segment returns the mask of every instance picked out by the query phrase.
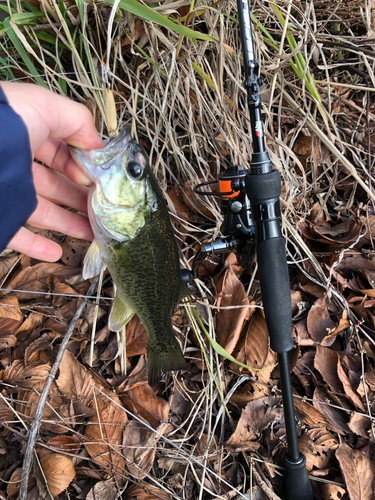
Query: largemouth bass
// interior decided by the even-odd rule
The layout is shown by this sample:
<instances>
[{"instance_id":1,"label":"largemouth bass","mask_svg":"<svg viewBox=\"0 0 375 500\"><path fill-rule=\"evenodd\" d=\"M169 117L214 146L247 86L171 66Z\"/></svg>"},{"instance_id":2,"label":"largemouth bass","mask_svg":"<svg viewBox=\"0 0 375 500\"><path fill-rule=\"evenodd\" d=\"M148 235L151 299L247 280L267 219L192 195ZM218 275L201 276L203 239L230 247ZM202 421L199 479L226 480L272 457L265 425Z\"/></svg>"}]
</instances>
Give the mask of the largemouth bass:
<instances>
[{"instance_id":1,"label":"largemouth bass","mask_svg":"<svg viewBox=\"0 0 375 500\"><path fill-rule=\"evenodd\" d=\"M173 333L171 316L178 303L189 294L189 289L181 277L177 244L174 235L162 192L151 170L147 155L141 146L132 139L129 131L125 128L118 136L113 138L100 150L85 151L71 147L71 153L76 163L93 182L88 201L88 215L95 237L84 259L83 277L87 279L97 275L106 265L118 290L109 317L109 327L111 331L119 331L136 313L148 333L147 354L148 381L150 385L156 384L168 371L183 369L186 365L180 346Z\"/></svg>"}]
</instances>

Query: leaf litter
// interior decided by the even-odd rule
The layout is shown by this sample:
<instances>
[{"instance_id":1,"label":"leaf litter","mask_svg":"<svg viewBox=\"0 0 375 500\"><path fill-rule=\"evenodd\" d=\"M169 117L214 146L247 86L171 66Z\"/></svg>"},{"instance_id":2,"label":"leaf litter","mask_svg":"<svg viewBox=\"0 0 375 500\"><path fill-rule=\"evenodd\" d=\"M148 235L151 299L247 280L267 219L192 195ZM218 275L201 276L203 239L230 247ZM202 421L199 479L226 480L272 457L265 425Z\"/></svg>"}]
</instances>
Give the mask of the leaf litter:
<instances>
[{"instance_id":1,"label":"leaf litter","mask_svg":"<svg viewBox=\"0 0 375 500\"><path fill-rule=\"evenodd\" d=\"M274 165L282 175L283 232L286 238L293 308L295 348L291 355L292 378L298 435L316 496L323 499L374 499L375 289L373 180L375 137L373 132L375 119L373 66L375 18L373 2L322 2L291 4L289 11L283 2L253 2L255 46L261 63L263 113L268 148ZM277 466L286 443L276 355L270 350L255 262L242 269L234 254L208 258L200 265L190 308L195 308L212 341L208 341L200 325L181 308L174 315L174 328L189 364L186 371L171 375L155 388L147 385L145 351L147 338L143 326L135 316L126 327L126 343L106 326L114 289L108 273L99 292L99 310L95 315L95 299L91 296L77 321L44 406L28 487L28 500L51 498L141 499L250 498L280 494ZM233 163L248 166L252 152L241 66L236 4L232 1L208 7L202 3L175 6L159 2L156 10L182 24L215 37L213 41L193 41L124 10L122 3L113 21L109 73L118 120L130 123L145 149L164 192L180 249L183 267L190 266L199 244L217 238L222 217L217 201L196 196L191 189L200 182L211 180ZM0 414L0 493L9 500L18 498L26 435L34 417L39 398L69 324L90 285L82 279L82 260L90 243L48 232L63 248L62 260L55 264L40 262L7 250L0 256L0 364L1 381ZM63 3L25 2L14 4L24 24L14 15L9 29L0 35L1 49L8 69L1 68L2 79L29 78L87 104L105 137L108 132L103 124L104 95L96 68L97 54L106 53L105 41L112 5L101 2L94 4L71 1ZM300 42L294 54L277 11L287 18L288 28ZM290 63L294 56L305 64L305 76L297 74ZM90 361L92 323L95 322L94 359Z\"/></svg>"}]
</instances>

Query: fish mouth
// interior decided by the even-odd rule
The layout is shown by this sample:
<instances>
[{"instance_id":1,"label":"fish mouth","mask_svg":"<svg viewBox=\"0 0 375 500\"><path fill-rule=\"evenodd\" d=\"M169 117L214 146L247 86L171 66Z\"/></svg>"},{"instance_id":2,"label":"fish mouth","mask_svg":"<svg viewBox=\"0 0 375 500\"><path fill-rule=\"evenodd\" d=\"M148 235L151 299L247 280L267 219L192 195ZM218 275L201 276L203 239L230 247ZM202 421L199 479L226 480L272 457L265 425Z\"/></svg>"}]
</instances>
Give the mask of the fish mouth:
<instances>
[{"instance_id":1,"label":"fish mouth","mask_svg":"<svg viewBox=\"0 0 375 500\"><path fill-rule=\"evenodd\" d=\"M129 126L126 126L120 133L110 138L105 141L105 145L102 149L98 150L94 150L95 153L99 153L103 151L109 151L113 150L114 154L117 151L119 144L125 151L132 140Z\"/></svg>"}]
</instances>

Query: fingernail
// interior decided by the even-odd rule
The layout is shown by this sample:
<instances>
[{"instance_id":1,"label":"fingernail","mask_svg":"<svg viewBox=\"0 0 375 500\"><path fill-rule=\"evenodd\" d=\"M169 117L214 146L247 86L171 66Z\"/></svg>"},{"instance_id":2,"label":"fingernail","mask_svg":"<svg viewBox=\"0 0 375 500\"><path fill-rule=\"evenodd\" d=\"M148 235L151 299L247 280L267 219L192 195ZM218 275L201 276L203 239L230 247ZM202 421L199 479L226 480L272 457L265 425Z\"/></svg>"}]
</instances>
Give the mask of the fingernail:
<instances>
[{"instance_id":1,"label":"fingernail","mask_svg":"<svg viewBox=\"0 0 375 500\"><path fill-rule=\"evenodd\" d=\"M78 168L75 174L75 182L80 185L85 186L90 186L92 183L92 181L84 174L82 170Z\"/></svg>"}]
</instances>

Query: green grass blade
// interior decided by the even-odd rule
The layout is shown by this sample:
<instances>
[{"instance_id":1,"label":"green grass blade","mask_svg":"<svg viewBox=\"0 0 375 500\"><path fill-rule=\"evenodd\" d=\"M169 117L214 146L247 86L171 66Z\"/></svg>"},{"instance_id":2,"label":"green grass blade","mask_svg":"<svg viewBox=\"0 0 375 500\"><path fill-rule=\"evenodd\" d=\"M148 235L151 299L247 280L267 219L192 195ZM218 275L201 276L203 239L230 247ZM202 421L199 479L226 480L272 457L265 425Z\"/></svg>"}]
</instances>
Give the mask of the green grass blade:
<instances>
[{"instance_id":1,"label":"green grass blade","mask_svg":"<svg viewBox=\"0 0 375 500\"><path fill-rule=\"evenodd\" d=\"M232 356L210 336L199 317L198 313L194 307L191 307L192 312L199 326L205 335L212 347L219 355L232 362L250 371L262 371L273 370L276 365L268 367L262 368L253 368L249 366L238 361Z\"/></svg>"},{"instance_id":2,"label":"green grass blade","mask_svg":"<svg viewBox=\"0 0 375 500\"><path fill-rule=\"evenodd\" d=\"M4 58L0 57L0 71L3 76L4 74L4 79L13 80L15 79L14 75L10 68L6 67L8 66L8 63Z\"/></svg>"},{"instance_id":3,"label":"green grass blade","mask_svg":"<svg viewBox=\"0 0 375 500\"><path fill-rule=\"evenodd\" d=\"M277 43L270 33L268 31L256 17L251 13L250 12L251 19L255 25L256 26L257 26L266 37L269 43L269 45L273 46L275 48L279 48L278 44Z\"/></svg>"},{"instance_id":4,"label":"green grass blade","mask_svg":"<svg viewBox=\"0 0 375 500\"><path fill-rule=\"evenodd\" d=\"M30 59L28 55L10 24L10 19L8 18L4 20L4 27L9 30L7 32L9 38L17 52L33 77L37 83L43 87L48 88L48 85L44 81L39 75L38 71Z\"/></svg>"},{"instance_id":5,"label":"green grass blade","mask_svg":"<svg viewBox=\"0 0 375 500\"><path fill-rule=\"evenodd\" d=\"M44 17L44 13L40 12L36 13L37 12L32 12L30 13L17 13L12 15L10 19L13 22L19 26L22 26L27 25L34 22L35 20L39 18L39 19Z\"/></svg>"},{"instance_id":6,"label":"green grass blade","mask_svg":"<svg viewBox=\"0 0 375 500\"><path fill-rule=\"evenodd\" d=\"M134 42L131 42L147 60L165 77L168 78L168 75L152 60L143 49Z\"/></svg>"},{"instance_id":7,"label":"green grass blade","mask_svg":"<svg viewBox=\"0 0 375 500\"><path fill-rule=\"evenodd\" d=\"M120 8L133 14L143 19L147 20L165 27L189 38L211 41L216 41L216 39L208 35L197 32L177 23L147 7L139 3L135 0L121 0L119 4ZM108 0L109 3L113 4L115 0Z\"/></svg>"},{"instance_id":8,"label":"green grass blade","mask_svg":"<svg viewBox=\"0 0 375 500\"><path fill-rule=\"evenodd\" d=\"M216 87L214 83L210 77L196 64L193 62L191 62L193 69L198 73L200 77L202 77L209 86L214 90L216 90Z\"/></svg>"}]
</instances>

